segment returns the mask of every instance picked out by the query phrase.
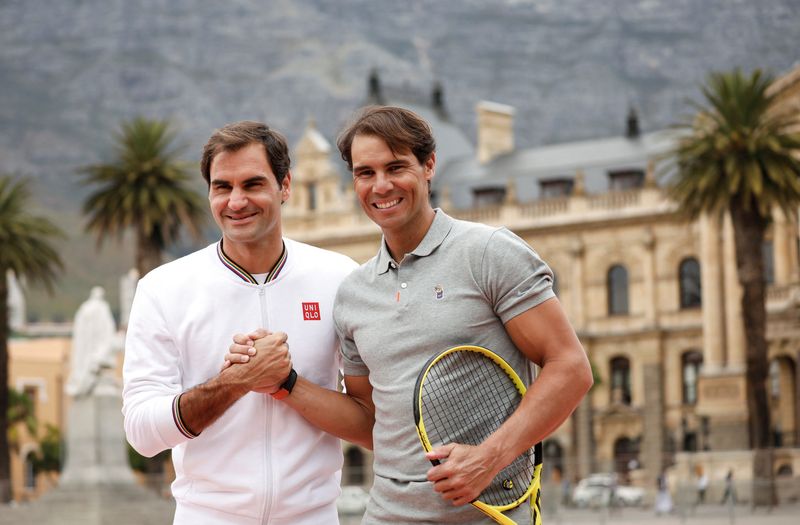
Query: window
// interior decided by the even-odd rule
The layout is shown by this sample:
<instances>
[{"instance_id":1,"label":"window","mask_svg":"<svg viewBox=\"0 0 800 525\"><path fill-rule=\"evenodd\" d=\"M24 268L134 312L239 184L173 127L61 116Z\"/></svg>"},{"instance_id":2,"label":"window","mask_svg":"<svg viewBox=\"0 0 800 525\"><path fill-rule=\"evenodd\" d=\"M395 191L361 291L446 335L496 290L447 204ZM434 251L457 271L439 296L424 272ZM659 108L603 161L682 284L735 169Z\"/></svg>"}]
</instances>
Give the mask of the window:
<instances>
[{"instance_id":1,"label":"window","mask_svg":"<svg viewBox=\"0 0 800 525\"><path fill-rule=\"evenodd\" d=\"M764 270L764 282L769 285L774 284L774 264L773 241L765 241L762 246L762 255Z\"/></svg>"},{"instance_id":2,"label":"window","mask_svg":"<svg viewBox=\"0 0 800 525\"><path fill-rule=\"evenodd\" d=\"M700 265L696 258L685 258L680 264L679 269L680 305L681 309L701 307L701 286Z\"/></svg>"},{"instance_id":3,"label":"window","mask_svg":"<svg viewBox=\"0 0 800 525\"><path fill-rule=\"evenodd\" d=\"M771 395L773 399L780 399L780 362L776 359L771 361L769 365L769 388Z\"/></svg>"},{"instance_id":4,"label":"window","mask_svg":"<svg viewBox=\"0 0 800 525\"><path fill-rule=\"evenodd\" d=\"M356 446L351 446L345 453L344 469L343 469L345 476L345 484L350 485L363 485L365 478L365 465L363 452Z\"/></svg>"},{"instance_id":5,"label":"window","mask_svg":"<svg viewBox=\"0 0 800 525\"><path fill-rule=\"evenodd\" d=\"M694 405L697 401L697 386L699 374L702 366L703 358L702 354L697 351L688 351L683 354L681 359L682 363L682 383L683 403L689 405Z\"/></svg>"},{"instance_id":6,"label":"window","mask_svg":"<svg viewBox=\"0 0 800 525\"><path fill-rule=\"evenodd\" d=\"M35 455L34 452L30 452L25 456L24 467L24 486L25 490L34 491L36 488Z\"/></svg>"},{"instance_id":7,"label":"window","mask_svg":"<svg viewBox=\"0 0 800 525\"><path fill-rule=\"evenodd\" d=\"M627 474L628 472L637 468L639 464L638 455L639 457L639 446L636 440L631 439L627 437L620 437L614 443L614 468L617 473L622 474Z\"/></svg>"},{"instance_id":8,"label":"window","mask_svg":"<svg viewBox=\"0 0 800 525\"><path fill-rule=\"evenodd\" d=\"M486 187L482 188L473 188L473 199L475 207L498 205L503 203L506 191L504 187Z\"/></svg>"},{"instance_id":9,"label":"window","mask_svg":"<svg viewBox=\"0 0 800 525\"><path fill-rule=\"evenodd\" d=\"M645 174L643 170L637 169L627 169L625 170L618 170L609 172L609 182L611 190L626 190L639 188L643 187Z\"/></svg>"},{"instance_id":10,"label":"window","mask_svg":"<svg viewBox=\"0 0 800 525\"><path fill-rule=\"evenodd\" d=\"M571 178L556 178L539 181L540 187L540 198L552 198L569 196L572 192L574 185L574 180Z\"/></svg>"},{"instance_id":11,"label":"window","mask_svg":"<svg viewBox=\"0 0 800 525\"><path fill-rule=\"evenodd\" d=\"M630 364L628 359L624 357L617 357L612 359L610 363L611 373L611 386L612 402L628 405L631 405L630 377Z\"/></svg>"},{"instance_id":12,"label":"window","mask_svg":"<svg viewBox=\"0 0 800 525\"><path fill-rule=\"evenodd\" d=\"M30 400L33 412L32 416L36 416L37 403L38 399L38 389L36 385L25 385L23 390L23 394Z\"/></svg>"},{"instance_id":13,"label":"window","mask_svg":"<svg viewBox=\"0 0 800 525\"><path fill-rule=\"evenodd\" d=\"M616 265L611 267L608 273L607 278L608 310L609 315L628 315L628 276L627 271L624 266Z\"/></svg>"},{"instance_id":14,"label":"window","mask_svg":"<svg viewBox=\"0 0 800 525\"><path fill-rule=\"evenodd\" d=\"M308 188L309 202L309 210L316 210L317 206L317 191L316 184L311 183L306 187Z\"/></svg>"}]
</instances>

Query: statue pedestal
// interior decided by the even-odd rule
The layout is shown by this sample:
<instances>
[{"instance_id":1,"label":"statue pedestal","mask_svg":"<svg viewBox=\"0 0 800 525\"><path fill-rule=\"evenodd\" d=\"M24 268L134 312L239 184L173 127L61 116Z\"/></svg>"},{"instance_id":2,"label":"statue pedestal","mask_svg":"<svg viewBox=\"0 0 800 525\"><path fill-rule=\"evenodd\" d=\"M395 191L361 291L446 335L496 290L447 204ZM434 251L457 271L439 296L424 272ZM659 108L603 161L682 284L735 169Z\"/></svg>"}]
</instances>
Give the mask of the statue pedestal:
<instances>
[{"instance_id":1,"label":"statue pedestal","mask_svg":"<svg viewBox=\"0 0 800 525\"><path fill-rule=\"evenodd\" d=\"M58 484L63 488L107 485L126 485L135 483L135 479L128 462L121 410L121 398L116 385L110 383L111 379L101 378L100 382L90 395L75 396L70 410L66 449L66 463Z\"/></svg>"}]
</instances>

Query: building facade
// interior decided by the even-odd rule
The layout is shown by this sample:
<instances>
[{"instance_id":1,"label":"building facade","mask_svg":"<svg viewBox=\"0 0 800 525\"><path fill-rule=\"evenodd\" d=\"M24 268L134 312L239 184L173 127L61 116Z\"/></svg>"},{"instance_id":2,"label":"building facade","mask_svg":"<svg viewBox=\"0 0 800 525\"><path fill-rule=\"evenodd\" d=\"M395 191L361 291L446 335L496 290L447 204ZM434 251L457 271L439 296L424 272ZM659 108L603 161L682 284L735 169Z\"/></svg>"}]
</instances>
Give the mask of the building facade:
<instances>
[{"instance_id":1,"label":"building facade","mask_svg":"<svg viewBox=\"0 0 800 525\"><path fill-rule=\"evenodd\" d=\"M728 469L736 469L738 480L750 476L745 380L745 345L730 219L706 216L690 223L683 218L665 193L664 182L670 175L669 152L675 137L668 132L640 133L635 111L630 113L619 137L515 150L513 107L483 101L476 106L478 132L475 146L449 119L440 87L435 87L429 100L383 89L376 75L369 82L368 103L398 103L418 112L432 124L437 142L437 173L432 186L433 202L454 217L508 228L531 244L554 269L556 291L590 359L598 380L576 412L545 443L547 475L575 479L597 471L615 471L648 488L664 469L686 480L701 469L720 483ZM798 216L776 215L762 253L768 272L769 386L776 475L795 480L800 469L800 269ZM312 120L295 148L291 198L283 211L285 235L298 240L343 253L362 263L376 254L381 237L379 229L364 216L357 203L349 176L332 142L318 131ZM69 352L69 339L11 340L11 385L32 397L40 423L64 428L63 384ZM47 482L32 476L31 454L35 452L35 440L23 434L11 456L16 499L35 497ZM369 484L372 478L370 452L345 444L344 484ZM772 85L783 110L800 115L800 66Z\"/></svg>"},{"instance_id":2,"label":"building facade","mask_svg":"<svg viewBox=\"0 0 800 525\"><path fill-rule=\"evenodd\" d=\"M434 202L452 216L509 228L535 248L555 271L557 293L591 360L598 382L577 411L544 445L548 466L572 480L595 471L616 471L649 488L664 469L690 476L704 468L713 481L735 466L742 479L750 476L749 458L730 453L749 449L745 380L745 343L730 217L706 217L687 222L664 191L672 170L667 154L676 139L670 132L640 133L636 113L630 111L622 136L520 150L514 149L513 107L484 102L477 105L478 138L474 147L448 119L440 89L429 100L392 100L374 76L370 81L368 102L399 104L416 111L431 122L437 141L437 172L432 188ZM792 477L800 470L800 379L800 263L798 257L798 217L777 213L762 252L768 272L769 387L777 473ZM363 263L377 253L381 233L358 209L344 165L328 140L310 124L295 151L293 201L284 223L287 236L344 253ZM800 68L796 68L773 85L784 109L800 115ZM347 459L353 466L370 463L360 452L348 452ZM352 480L370 479L369 473Z\"/></svg>"}]
</instances>

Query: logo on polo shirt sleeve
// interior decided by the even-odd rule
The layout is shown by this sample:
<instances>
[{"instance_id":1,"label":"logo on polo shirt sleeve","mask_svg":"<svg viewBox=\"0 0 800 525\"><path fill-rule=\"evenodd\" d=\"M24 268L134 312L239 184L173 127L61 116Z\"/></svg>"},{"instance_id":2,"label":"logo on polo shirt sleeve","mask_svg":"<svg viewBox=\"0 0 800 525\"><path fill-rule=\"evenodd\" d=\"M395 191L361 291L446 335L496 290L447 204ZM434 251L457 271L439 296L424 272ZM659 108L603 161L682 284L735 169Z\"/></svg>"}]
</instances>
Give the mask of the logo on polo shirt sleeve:
<instances>
[{"instance_id":1,"label":"logo on polo shirt sleeve","mask_svg":"<svg viewBox=\"0 0 800 525\"><path fill-rule=\"evenodd\" d=\"M303 302L302 304L303 316L303 320L316 321L320 320L320 308L318 302Z\"/></svg>"}]
</instances>

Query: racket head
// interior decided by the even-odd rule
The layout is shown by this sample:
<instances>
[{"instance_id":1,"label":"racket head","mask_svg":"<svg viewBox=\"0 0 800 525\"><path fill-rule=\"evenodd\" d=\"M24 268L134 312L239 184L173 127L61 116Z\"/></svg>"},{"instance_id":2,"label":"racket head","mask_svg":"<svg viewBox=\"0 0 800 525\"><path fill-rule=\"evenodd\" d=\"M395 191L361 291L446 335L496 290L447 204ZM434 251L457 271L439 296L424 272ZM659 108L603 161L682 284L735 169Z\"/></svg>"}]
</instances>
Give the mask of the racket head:
<instances>
[{"instance_id":1,"label":"racket head","mask_svg":"<svg viewBox=\"0 0 800 525\"><path fill-rule=\"evenodd\" d=\"M526 391L525 385L510 365L500 356L488 349L472 345L461 345L446 350L432 357L421 369L414 389L414 414L417 431L424 450L429 451L438 446L453 442L477 446L499 427L516 409ZM531 496L532 491L538 490L538 476L542 459L540 442L517 458L500 472L478 498L480 502L499 511L515 508Z\"/></svg>"}]
</instances>

